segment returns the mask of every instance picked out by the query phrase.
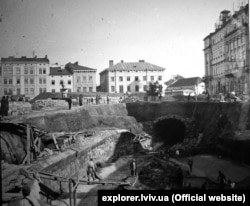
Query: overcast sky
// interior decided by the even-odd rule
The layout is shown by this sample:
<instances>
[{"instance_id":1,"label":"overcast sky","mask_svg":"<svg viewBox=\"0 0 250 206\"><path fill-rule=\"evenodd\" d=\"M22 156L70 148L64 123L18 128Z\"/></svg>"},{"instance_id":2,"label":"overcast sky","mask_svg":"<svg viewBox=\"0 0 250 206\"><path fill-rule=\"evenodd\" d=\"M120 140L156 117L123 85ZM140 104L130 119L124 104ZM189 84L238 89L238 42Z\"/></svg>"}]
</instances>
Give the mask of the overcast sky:
<instances>
[{"instance_id":1,"label":"overcast sky","mask_svg":"<svg viewBox=\"0 0 250 206\"><path fill-rule=\"evenodd\" d=\"M47 54L51 63L57 62L61 64L78 61L80 65L97 69L98 73L108 67L108 61L113 59L115 64L122 60L129 62L135 62L141 59L153 64L166 68L166 79L175 74L179 74L185 77L199 76L203 76L204 72L203 41L204 37L214 31L214 25L219 16L220 11L226 9L232 11L234 3L235 11L240 2L237 0L0 0L0 57L17 56L15 57L26 56L31 57L33 50L38 57L43 57ZM241 2L247 2L247 0L241 0Z\"/></svg>"}]
</instances>

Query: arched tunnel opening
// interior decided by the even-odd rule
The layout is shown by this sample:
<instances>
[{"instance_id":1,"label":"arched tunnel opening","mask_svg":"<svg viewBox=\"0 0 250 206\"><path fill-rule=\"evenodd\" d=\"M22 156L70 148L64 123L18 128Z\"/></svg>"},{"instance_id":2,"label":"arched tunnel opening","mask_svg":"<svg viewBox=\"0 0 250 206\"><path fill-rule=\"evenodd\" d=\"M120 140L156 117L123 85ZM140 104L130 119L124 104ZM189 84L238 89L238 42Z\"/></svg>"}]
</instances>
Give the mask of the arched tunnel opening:
<instances>
[{"instance_id":1,"label":"arched tunnel opening","mask_svg":"<svg viewBox=\"0 0 250 206\"><path fill-rule=\"evenodd\" d=\"M185 136L186 131L186 127L184 123L181 121L177 119L173 118L170 118L166 119L160 120L153 125L153 133L155 137L155 142L162 142L168 145L172 145L183 141Z\"/></svg>"}]
</instances>

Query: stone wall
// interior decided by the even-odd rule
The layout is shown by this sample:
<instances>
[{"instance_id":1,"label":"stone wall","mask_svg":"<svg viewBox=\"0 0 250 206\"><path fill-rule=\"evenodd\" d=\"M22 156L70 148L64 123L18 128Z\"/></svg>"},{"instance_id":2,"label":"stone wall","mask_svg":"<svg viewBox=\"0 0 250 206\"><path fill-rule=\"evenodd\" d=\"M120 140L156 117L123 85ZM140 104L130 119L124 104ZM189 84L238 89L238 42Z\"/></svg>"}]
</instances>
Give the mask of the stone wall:
<instances>
[{"instance_id":1,"label":"stone wall","mask_svg":"<svg viewBox=\"0 0 250 206\"><path fill-rule=\"evenodd\" d=\"M133 144L131 144L131 135L126 134L132 134L123 130L110 130L100 132L93 137L85 141L81 146L77 148L79 154L76 154L76 151L68 149L68 150L64 152L57 155L54 155L48 160L41 161L36 164L32 166L31 170L37 170L51 174L56 175L63 177L70 178L79 178L87 180L86 169L87 164L90 158L93 158L95 162L102 162L110 161L120 155L118 154L126 155L133 154ZM55 191L60 192L60 191L67 192L68 190L68 183L62 183L60 187L60 182L49 180L43 179L43 183ZM121 137L125 141L121 143ZM116 152L119 151L119 154Z\"/></svg>"}]
</instances>

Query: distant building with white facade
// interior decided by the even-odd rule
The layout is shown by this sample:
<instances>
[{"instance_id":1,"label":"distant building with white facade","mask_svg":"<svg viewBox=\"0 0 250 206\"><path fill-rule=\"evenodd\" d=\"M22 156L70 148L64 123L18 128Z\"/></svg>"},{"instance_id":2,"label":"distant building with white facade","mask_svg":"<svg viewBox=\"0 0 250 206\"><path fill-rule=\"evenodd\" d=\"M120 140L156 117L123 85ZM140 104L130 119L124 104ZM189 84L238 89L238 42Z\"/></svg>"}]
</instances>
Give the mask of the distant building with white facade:
<instances>
[{"instance_id":1,"label":"distant building with white facade","mask_svg":"<svg viewBox=\"0 0 250 206\"><path fill-rule=\"evenodd\" d=\"M6 95L24 95L27 97L33 98L39 94L48 91L47 83L49 79L49 60L46 55L44 58L39 58L35 57L31 58L28 58L24 56L20 58L11 57L5 58L1 58L0 87L1 88L0 93L1 96Z\"/></svg>"},{"instance_id":2,"label":"distant building with white facade","mask_svg":"<svg viewBox=\"0 0 250 206\"><path fill-rule=\"evenodd\" d=\"M165 92L165 96L178 95L185 95L185 96L189 95L189 94L193 96L194 95L203 94L201 93L205 92L205 84L206 83L202 82L201 78L197 77L193 77L191 78L185 78L179 79L172 83L172 84L168 86Z\"/></svg>"},{"instance_id":3,"label":"distant building with white facade","mask_svg":"<svg viewBox=\"0 0 250 206\"><path fill-rule=\"evenodd\" d=\"M139 60L139 62L126 62L122 61L114 65L113 60L109 60L109 67L101 72L100 73L100 86L102 92L117 93L122 93L131 92L129 93L145 92L148 90L148 86L150 82L154 82L158 81L159 84L163 85L163 73L165 69L161 67L148 63L143 60Z\"/></svg>"},{"instance_id":4,"label":"distant building with white facade","mask_svg":"<svg viewBox=\"0 0 250 206\"><path fill-rule=\"evenodd\" d=\"M72 73L72 92L96 92L96 69L94 69L83 66L78 65L78 62L74 62L76 63L69 63L65 65L65 69L70 73Z\"/></svg>"}]
</instances>

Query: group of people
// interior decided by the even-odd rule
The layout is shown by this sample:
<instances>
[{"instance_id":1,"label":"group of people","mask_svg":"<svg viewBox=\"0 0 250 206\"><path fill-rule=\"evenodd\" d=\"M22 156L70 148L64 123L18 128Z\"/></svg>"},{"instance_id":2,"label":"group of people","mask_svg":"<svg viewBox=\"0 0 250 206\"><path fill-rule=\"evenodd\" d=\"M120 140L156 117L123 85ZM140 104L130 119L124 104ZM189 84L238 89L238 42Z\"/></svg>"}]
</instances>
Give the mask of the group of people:
<instances>
[{"instance_id":1,"label":"group of people","mask_svg":"<svg viewBox=\"0 0 250 206\"><path fill-rule=\"evenodd\" d=\"M1 100L1 106L0 113L2 117L7 116L8 116L9 108L9 100L10 102L9 96L3 96Z\"/></svg>"}]
</instances>

